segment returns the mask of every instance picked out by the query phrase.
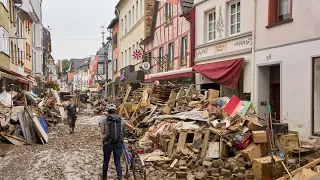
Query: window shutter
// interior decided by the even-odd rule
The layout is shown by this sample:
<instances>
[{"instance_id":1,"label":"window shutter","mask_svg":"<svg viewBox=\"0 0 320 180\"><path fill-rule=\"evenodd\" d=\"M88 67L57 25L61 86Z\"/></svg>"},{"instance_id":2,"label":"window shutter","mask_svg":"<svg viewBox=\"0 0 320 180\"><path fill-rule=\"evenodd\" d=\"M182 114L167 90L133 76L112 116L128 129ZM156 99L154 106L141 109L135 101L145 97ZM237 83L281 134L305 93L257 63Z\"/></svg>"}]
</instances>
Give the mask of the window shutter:
<instances>
[{"instance_id":1,"label":"window shutter","mask_svg":"<svg viewBox=\"0 0 320 180\"><path fill-rule=\"evenodd\" d=\"M273 24L277 22L277 13L278 7L277 9L278 5L278 0L269 0L269 6L268 10L269 8L268 21L268 25L269 25Z\"/></svg>"}]
</instances>

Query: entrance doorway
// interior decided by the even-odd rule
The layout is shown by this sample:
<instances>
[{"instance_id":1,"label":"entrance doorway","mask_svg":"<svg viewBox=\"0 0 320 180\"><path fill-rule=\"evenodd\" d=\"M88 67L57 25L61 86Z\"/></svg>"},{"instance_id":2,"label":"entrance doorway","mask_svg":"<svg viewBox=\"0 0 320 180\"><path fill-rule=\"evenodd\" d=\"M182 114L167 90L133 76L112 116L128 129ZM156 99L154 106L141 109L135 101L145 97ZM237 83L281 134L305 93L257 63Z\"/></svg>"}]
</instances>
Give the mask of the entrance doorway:
<instances>
[{"instance_id":1,"label":"entrance doorway","mask_svg":"<svg viewBox=\"0 0 320 180\"><path fill-rule=\"evenodd\" d=\"M281 118L281 82L280 77L281 69L280 64L273 64L275 65L262 66L258 67L258 113L260 117L264 117L264 118L269 115L268 110L268 105L270 105L271 109L271 116L274 121L279 122Z\"/></svg>"}]
</instances>

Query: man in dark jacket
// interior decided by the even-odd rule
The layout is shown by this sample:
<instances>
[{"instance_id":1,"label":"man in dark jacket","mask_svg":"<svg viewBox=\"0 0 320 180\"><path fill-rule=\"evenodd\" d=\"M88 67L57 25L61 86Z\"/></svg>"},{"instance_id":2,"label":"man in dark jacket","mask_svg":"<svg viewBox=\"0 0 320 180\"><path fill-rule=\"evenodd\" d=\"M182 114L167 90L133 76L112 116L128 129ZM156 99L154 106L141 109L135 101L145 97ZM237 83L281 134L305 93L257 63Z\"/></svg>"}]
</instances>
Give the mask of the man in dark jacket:
<instances>
[{"instance_id":1,"label":"man in dark jacket","mask_svg":"<svg viewBox=\"0 0 320 180\"><path fill-rule=\"evenodd\" d=\"M70 98L69 105L65 107L65 110L67 110L67 115L69 126L69 130L70 134L73 133L74 133L75 124L77 117L76 115L78 111L78 109L77 105L75 105L73 100L71 99Z\"/></svg>"}]
</instances>

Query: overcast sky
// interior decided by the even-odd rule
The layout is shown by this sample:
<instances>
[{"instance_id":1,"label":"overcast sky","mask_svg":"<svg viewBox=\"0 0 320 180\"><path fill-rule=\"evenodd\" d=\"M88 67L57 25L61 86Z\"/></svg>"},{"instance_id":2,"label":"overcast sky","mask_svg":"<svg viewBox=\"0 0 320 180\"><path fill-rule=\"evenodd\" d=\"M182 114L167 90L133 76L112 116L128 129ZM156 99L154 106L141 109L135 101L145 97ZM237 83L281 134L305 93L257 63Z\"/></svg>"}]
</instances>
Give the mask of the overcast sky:
<instances>
[{"instance_id":1,"label":"overcast sky","mask_svg":"<svg viewBox=\"0 0 320 180\"><path fill-rule=\"evenodd\" d=\"M118 0L43 0L43 23L44 27L50 26L51 30L52 46L52 54L55 60L75 58L84 58L95 54L101 46L102 39L100 26L104 25L106 28L115 16L114 12L115 10L115 6Z\"/></svg>"}]
</instances>

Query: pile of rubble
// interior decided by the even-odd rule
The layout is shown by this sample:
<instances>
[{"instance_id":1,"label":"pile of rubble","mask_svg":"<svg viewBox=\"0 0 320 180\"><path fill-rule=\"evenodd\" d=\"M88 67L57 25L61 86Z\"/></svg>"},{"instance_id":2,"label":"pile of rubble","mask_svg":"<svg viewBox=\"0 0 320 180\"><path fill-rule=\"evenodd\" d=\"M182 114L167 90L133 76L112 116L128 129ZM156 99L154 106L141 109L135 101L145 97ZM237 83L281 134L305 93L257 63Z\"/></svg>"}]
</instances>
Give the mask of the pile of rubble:
<instances>
[{"instance_id":1,"label":"pile of rubble","mask_svg":"<svg viewBox=\"0 0 320 180\"><path fill-rule=\"evenodd\" d=\"M219 91L211 89L203 95L196 91L195 85L188 86L160 85L152 88L148 87L138 89L130 94L131 89L129 86L118 109L118 113L143 132L139 141L139 146L145 151L143 158L145 162L158 165L173 172L177 178L188 179L278 179L289 172L288 168L294 161L295 165L304 165L301 159L295 160L292 155L308 152L314 152L314 147L300 145L298 133L288 131L288 124L272 122L269 118L261 118L256 115L254 105L248 101L242 101L235 96L229 97L219 97Z\"/></svg>"},{"instance_id":2,"label":"pile of rubble","mask_svg":"<svg viewBox=\"0 0 320 180\"><path fill-rule=\"evenodd\" d=\"M16 92L12 91L9 93L5 91L0 94L0 142L8 143L16 145L37 144L44 144L48 142L48 137L49 127L56 124L61 121L65 116L63 108L59 111L59 107L56 106L57 100L60 102L58 94L55 90L53 94L44 98L40 98L36 95L31 92L24 91Z\"/></svg>"}]
</instances>

